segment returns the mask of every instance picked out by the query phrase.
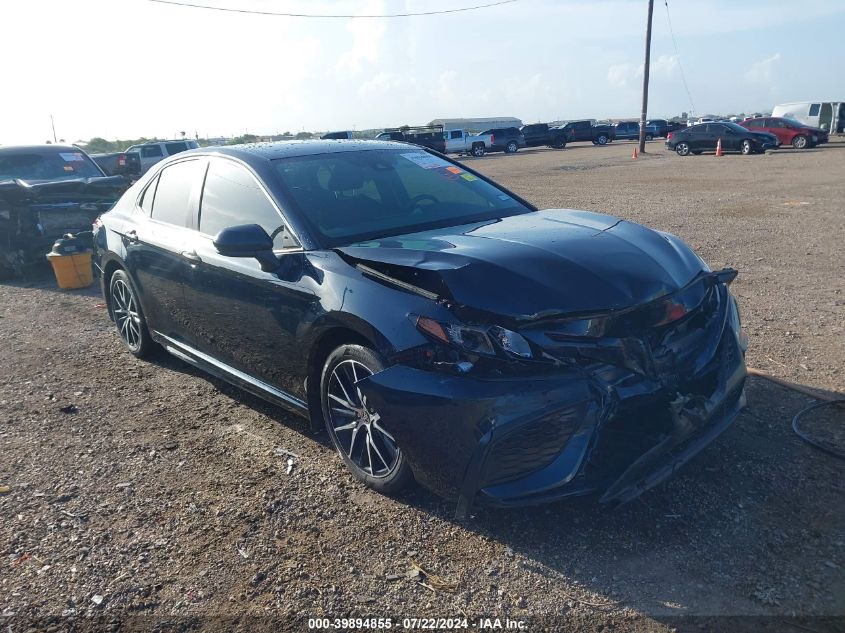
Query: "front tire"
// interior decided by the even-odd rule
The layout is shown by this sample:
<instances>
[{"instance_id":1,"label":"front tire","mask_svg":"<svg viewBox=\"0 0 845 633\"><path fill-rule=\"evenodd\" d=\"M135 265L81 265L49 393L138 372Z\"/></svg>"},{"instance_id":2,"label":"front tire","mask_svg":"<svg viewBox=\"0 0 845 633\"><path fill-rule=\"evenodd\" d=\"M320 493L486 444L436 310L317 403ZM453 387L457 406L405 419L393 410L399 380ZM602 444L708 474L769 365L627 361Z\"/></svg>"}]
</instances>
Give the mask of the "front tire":
<instances>
[{"instance_id":1,"label":"front tire","mask_svg":"<svg viewBox=\"0 0 845 633\"><path fill-rule=\"evenodd\" d=\"M646 134L645 136L645 140L648 141L652 141L654 137L653 136L652 134Z\"/></svg>"},{"instance_id":2,"label":"front tire","mask_svg":"<svg viewBox=\"0 0 845 633\"><path fill-rule=\"evenodd\" d=\"M600 134L596 139L597 144L602 146L607 144L609 139L610 138L606 135L604 134Z\"/></svg>"},{"instance_id":3,"label":"front tire","mask_svg":"<svg viewBox=\"0 0 845 633\"><path fill-rule=\"evenodd\" d=\"M690 153L690 148L688 144L684 142L680 142L676 144L675 151L680 156L688 156Z\"/></svg>"},{"instance_id":4,"label":"front tire","mask_svg":"<svg viewBox=\"0 0 845 633\"><path fill-rule=\"evenodd\" d=\"M364 396L354 384L385 369L386 363L378 353L366 347L358 345L342 345L331 352L324 365L321 380L321 406L325 425L334 446L346 466L356 478L372 489L384 494L395 494L407 487L413 477L406 458L393 437L382 425L380 415L368 405Z\"/></svg>"},{"instance_id":5,"label":"front tire","mask_svg":"<svg viewBox=\"0 0 845 633\"><path fill-rule=\"evenodd\" d=\"M566 144L566 139L562 137L558 137L554 139L553 146L554 149L561 149L565 148Z\"/></svg>"},{"instance_id":6,"label":"front tire","mask_svg":"<svg viewBox=\"0 0 845 633\"><path fill-rule=\"evenodd\" d=\"M809 145L807 137L803 135L797 135L792 141L792 146L796 149L806 149Z\"/></svg>"},{"instance_id":7,"label":"front tire","mask_svg":"<svg viewBox=\"0 0 845 633\"><path fill-rule=\"evenodd\" d=\"M518 150L518 144L514 141L508 142L505 148L505 152L511 154L516 153Z\"/></svg>"},{"instance_id":8,"label":"front tire","mask_svg":"<svg viewBox=\"0 0 845 633\"><path fill-rule=\"evenodd\" d=\"M128 351L138 358L148 357L155 349L156 345L151 336L133 284L127 273L122 270L114 271L109 283L109 301L111 313L121 340Z\"/></svg>"},{"instance_id":9,"label":"front tire","mask_svg":"<svg viewBox=\"0 0 845 633\"><path fill-rule=\"evenodd\" d=\"M750 140L746 140L748 139L742 141L741 150L742 155L749 155L755 152L754 147Z\"/></svg>"}]
</instances>

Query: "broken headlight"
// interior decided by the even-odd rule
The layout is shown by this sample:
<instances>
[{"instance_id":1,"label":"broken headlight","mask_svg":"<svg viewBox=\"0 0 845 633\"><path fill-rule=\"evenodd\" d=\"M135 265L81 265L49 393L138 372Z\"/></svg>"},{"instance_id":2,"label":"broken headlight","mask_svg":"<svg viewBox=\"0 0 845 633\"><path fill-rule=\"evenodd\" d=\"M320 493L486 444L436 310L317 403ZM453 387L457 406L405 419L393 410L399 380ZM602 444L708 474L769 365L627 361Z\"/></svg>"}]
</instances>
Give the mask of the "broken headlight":
<instances>
[{"instance_id":1,"label":"broken headlight","mask_svg":"<svg viewBox=\"0 0 845 633\"><path fill-rule=\"evenodd\" d=\"M470 326L459 324L441 322L421 316L411 315L412 319L419 330L430 337L467 353L488 356L497 356L497 350L513 357L528 359L533 357L532 349L526 339L517 333L499 326Z\"/></svg>"}]
</instances>

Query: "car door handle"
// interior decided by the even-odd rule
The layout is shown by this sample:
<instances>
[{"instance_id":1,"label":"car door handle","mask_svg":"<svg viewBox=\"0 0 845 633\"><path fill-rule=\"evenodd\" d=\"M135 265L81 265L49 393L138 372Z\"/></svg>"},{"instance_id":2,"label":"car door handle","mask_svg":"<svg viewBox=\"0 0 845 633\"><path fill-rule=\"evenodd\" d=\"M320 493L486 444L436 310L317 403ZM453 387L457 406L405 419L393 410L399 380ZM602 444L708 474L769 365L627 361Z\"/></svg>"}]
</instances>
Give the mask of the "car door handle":
<instances>
[{"instance_id":1,"label":"car door handle","mask_svg":"<svg viewBox=\"0 0 845 633\"><path fill-rule=\"evenodd\" d=\"M201 257L197 253L193 251L181 251L181 256L188 260L192 263L201 263L202 261Z\"/></svg>"},{"instance_id":2,"label":"car door handle","mask_svg":"<svg viewBox=\"0 0 845 633\"><path fill-rule=\"evenodd\" d=\"M136 230L133 229L126 232L125 236L128 240L130 242L134 243L139 241L138 235Z\"/></svg>"}]
</instances>

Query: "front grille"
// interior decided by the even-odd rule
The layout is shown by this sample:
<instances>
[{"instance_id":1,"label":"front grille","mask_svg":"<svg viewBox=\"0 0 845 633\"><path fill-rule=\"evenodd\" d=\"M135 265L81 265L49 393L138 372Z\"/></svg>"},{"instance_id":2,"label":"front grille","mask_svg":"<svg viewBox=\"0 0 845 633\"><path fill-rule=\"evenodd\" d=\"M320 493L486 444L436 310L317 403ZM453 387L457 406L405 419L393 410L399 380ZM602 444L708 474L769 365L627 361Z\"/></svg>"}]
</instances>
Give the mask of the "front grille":
<instances>
[{"instance_id":1,"label":"front grille","mask_svg":"<svg viewBox=\"0 0 845 633\"><path fill-rule=\"evenodd\" d=\"M556 459L571 436L578 427L584 414L584 405L577 405L530 422L509 431L495 442L489 452L485 463L483 480L485 486L516 479L548 466Z\"/></svg>"}]
</instances>

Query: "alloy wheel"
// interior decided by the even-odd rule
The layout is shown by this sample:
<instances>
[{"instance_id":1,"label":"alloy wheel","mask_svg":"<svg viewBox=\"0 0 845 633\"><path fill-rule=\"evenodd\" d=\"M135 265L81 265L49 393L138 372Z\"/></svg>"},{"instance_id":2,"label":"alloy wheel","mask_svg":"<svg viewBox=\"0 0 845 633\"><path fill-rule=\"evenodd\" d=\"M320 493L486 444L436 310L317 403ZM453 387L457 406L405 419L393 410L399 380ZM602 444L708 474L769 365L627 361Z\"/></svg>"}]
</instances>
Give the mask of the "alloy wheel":
<instances>
[{"instance_id":1,"label":"alloy wheel","mask_svg":"<svg viewBox=\"0 0 845 633\"><path fill-rule=\"evenodd\" d=\"M746 140L744 140L742 144L741 150L742 154L747 155L751 154L753 150L753 147L750 141Z\"/></svg>"},{"instance_id":2,"label":"alloy wheel","mask_svg":"<svg viewBox=\"0 0 845 633\"><path fill-rule=\"evenodd\" d=\"M126 282L121 279L115 279L111 287L112 308L116 325L120 336L128 347L133 350L139 349L142 343L141 324L141 319L133 292Z\"/></svg>"},{"instance_id":3,"label":"alloy wheel","mask_svg":"<svg viewBox=\"0 0 845 633\"><path fill-rule=\"evenodd\" d=\"M690 149L688 143L681 142L676 145L676 153L681 156L686 156L690 153Z\"/></svg>"},{"instance_id":4,"label":"alloy wheel","mask_svg":"<svg viewBox=\"0 0 845 633\"><path fill-rule=\"evenodd\" d=\"M399 461L400 451L393 436L382 427L380 415L369 407L365 397L354 383L375 373L358 360L348 359L339 363L333 370L329 380L328 389L330 427L335 437L336 444L359 469L371 477L380 478L388 476L394 469Z\"/></svg>"},{"instance_id":5,"label":"alloy wheel","mask_svg":"<svg viewBox=\"0 0 845 633\"><path fill-rule=\"evenodd\" d=\"M796 149L803 149L807 147L807 139L804 135L799 135L793 139L792 145Z\"/></svg>"}]
</instances>

